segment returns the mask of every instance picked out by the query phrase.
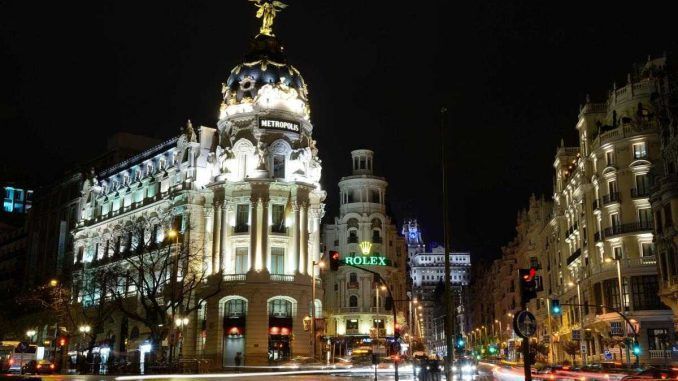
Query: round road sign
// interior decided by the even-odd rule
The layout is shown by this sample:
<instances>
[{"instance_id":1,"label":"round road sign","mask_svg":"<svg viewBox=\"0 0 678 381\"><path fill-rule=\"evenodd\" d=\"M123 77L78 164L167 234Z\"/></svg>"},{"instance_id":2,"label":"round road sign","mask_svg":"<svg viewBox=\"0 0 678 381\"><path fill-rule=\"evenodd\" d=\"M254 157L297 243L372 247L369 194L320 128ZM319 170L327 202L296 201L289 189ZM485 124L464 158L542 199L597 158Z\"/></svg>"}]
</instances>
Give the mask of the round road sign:
<instances>
[{"instance_id":1,"label":"round road sign","mask_svg":"<svg viewBox=\"0 0 678 381\"><path fill-rule=\"evenodd\" d=\"M513 327L516 334L521 337L526 339L532 336L536 333L537 329L537 324L536 319L533 314L527 311L520 311L514 316L513 323Z\"/></svg>"}]
</instances>

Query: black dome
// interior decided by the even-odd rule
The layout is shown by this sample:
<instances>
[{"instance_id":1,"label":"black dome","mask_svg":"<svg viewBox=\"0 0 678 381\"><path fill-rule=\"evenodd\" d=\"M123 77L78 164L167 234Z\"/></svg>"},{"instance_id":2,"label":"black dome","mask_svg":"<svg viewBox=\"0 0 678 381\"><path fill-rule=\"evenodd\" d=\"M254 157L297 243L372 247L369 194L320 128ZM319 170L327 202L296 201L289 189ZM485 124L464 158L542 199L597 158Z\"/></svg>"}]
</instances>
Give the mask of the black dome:
<instances>
[{"instance_id":1,"label":"black dome","mask_svg":"<svg viewBox=\"0 0 678 381\"><path fill-rule=\"evenodd\" d=\"M306 100L306 89L303 79L298 71L292 66L288 64L284 49L276 37L259 34L250 44L250 48L242 63L234 68L227 80L226 86L238 103L245 97L254 98L261 87L267 84L276 84L281 83L297 90L302 98Z\"/></svg>"}]
</instances>

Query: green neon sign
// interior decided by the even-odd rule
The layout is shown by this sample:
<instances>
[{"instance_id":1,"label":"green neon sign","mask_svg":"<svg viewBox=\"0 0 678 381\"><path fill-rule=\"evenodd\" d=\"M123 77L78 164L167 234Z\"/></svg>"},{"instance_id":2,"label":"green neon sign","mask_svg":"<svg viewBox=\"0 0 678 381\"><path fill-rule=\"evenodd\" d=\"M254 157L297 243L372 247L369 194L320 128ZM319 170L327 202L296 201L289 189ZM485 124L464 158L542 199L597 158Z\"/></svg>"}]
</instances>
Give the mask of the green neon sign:
<instances>
[{"instance_id":1,"label":"green neon sign","mask_svg":"<svg viewBox=\"0 0 678 381\"><path fill-rule=\"evenodd\" d=\"M368 256L370 257L362 256L357 256L355 257L346 257L344 260L344 264L349 265L377 266L388 266L389 262L386 257L378 256Z\"/></svg>"}]
</instances>

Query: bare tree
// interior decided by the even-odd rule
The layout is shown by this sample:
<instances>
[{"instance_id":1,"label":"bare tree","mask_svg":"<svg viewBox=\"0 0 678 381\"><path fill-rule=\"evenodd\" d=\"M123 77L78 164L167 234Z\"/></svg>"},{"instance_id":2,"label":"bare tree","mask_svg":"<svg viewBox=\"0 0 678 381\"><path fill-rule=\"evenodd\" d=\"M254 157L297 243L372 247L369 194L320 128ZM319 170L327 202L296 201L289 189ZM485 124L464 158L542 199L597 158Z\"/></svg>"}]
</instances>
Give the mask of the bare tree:
<instances>
[{"instance_id":1,"label":"bare tree","mask_svg":"<svg viewBox=\"0 0 678 381\"><path fill-rule=\"evenodd\" d=\"M223 282L222 273L210 274L201 241L192 239L191 234L194 230L190 220L167 211L167 216L155 220L139 219L124 226L118 235L127 241L118 245L117 254L98 276L106 281L106 297L128 318L142 323L149 331L152 348L156 350L163 339L172 334L172 342L176 343L176 332L171 331L175 325L175 320L186 316L199 309L206 300L220 292ZM170 361L172 360L174 344L170 348Z\"/></svg>"}]
</instances>

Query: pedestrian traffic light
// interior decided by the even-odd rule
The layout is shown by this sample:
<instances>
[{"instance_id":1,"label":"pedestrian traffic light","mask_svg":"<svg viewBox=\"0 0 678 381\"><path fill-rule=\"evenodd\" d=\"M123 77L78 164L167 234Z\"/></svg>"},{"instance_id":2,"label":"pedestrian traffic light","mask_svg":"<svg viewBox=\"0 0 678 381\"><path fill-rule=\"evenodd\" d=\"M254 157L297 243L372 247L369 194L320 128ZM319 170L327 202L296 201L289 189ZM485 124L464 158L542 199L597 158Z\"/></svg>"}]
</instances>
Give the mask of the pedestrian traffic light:
<instances>
[{"instance_id":1,"label":"pedestrian traffic light","mask_svg":"<svg viewBox=\"0 0 678 381\"><path fill-rule=\"evenodd\" d=\"M534 267L527 269L519 269L519 277L521 296L522 303L527 303L532 299L537 297L536 292L537 292L536 275L536 269Z\"/></svg>"},{"instance_id":2,"label":"pedestrian traffic light","mask_svg":"<svg viewBox=\"0 0 678 381\"><path fill-rule=\"evenodd\" d=\"M550 303L551 314L555 316L560 316L562 313L562 311L559 300L557 299L552 299L551 298Z\"/></svg>"},{"instance_id":3,"label":"pedestrian traffic light","mask_svg":"<svg viewBox=\"0 0 678 381\"><path fill-rule=\"evenodd\" d=\"M635 340L632 347L632 351L635 356L639 356L641 353L641 349L640 344L636 341Z\"/></svg>"},{"instance_id":4,"label":"pedestrian traffic light","mask_svg":"<svg viewBox=\"0 0 678 381\"><path fill-rule=\"evenodd\" d=\"M333 271L337 271L339 267L340 261L340 253L336 251L330 251L329 254L330 266L330 270Z\"/></svg>"}]
</instances>

